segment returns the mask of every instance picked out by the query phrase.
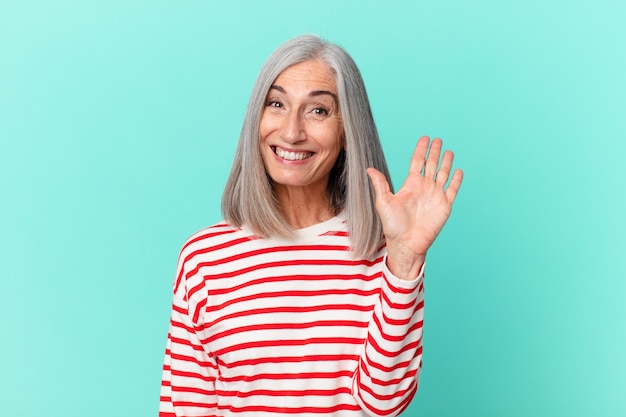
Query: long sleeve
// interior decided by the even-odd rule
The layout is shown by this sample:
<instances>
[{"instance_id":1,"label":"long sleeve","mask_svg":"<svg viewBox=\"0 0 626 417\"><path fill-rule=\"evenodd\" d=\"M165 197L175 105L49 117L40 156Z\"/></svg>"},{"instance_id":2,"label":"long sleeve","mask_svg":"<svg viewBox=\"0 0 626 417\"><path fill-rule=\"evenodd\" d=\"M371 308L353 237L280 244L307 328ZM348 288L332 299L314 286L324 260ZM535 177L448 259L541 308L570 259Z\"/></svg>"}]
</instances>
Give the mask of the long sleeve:
<instances>
[{"instance_id":1,"label":"long sleeve","mask_svg":"<svg viewBox=\"0 0 626 417\"><path fill-rule=\"evenodd\" d=\"M197 324L191 319L189 306L185 296L184 285L180 285L174 294L171 318L164 363L159 413L159 417L200 417L217 416L217 398L215 390L215 380L217 373L217 366L214 358L205 351L200 341Z\"/></svg>"},{"instance_id":2,"label":"long sleeve","mask_svg":"<svg viewBox=\"0 0 626 417\"><path fill-rule=\"evenodd\" d=\"M416 281L403 281L393 276L384 265L382 285L379 302L375 305L363 353L353 380L353 394L357 402L369 416L395 416L404 411L417 391L422 358L423 294L423 267Z\"/></svg>"}]
</instances>

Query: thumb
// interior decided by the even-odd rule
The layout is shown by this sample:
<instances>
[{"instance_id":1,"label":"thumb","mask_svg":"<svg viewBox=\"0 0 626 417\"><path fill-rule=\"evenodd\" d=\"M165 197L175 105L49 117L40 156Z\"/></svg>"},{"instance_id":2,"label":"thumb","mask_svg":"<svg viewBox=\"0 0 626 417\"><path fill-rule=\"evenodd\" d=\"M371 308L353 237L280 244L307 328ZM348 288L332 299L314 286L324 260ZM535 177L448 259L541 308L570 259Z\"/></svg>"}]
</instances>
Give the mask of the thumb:
<instances>
[{"instance_id":1,"label":"thumb","mask_svg":"<svg viewBox=\"0 0 626 417\"><path fill-rule=\"evenodd\" d=\"M385 176L381 172L374 168L369 167L366 171L372 183L375 193L376 200L377 204L381 204L386 200L387 196L390 191L390 187L388 182Z\"/></svg>"}]
</instances>

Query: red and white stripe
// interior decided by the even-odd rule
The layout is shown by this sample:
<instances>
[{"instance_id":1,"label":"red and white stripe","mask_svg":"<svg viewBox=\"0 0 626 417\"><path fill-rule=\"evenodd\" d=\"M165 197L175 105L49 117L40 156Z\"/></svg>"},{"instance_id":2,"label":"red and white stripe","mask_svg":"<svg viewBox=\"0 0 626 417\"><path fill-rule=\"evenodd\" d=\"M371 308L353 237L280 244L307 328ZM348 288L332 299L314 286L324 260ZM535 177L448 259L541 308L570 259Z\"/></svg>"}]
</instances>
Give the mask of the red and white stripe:
<instances>
[{"instance_id":1,"label":"red and white stripe","mask_svg":"<svg viewBox=\"0 0 626 417\"><path fill-rule=\"evenodd\" d=\"M385 266L385 248L371 260L353 259L344 219L338 218L299 231L293 240L256 238L251 232L221 223L197 233L188 240L181 251L174 289L172 314L164 364L160 411L160 417L233 416L396 416L406 408L416 391L421 367L423 310L423 273L413 281L402 281L393 276Z\"/></svg>"}]
</instances>

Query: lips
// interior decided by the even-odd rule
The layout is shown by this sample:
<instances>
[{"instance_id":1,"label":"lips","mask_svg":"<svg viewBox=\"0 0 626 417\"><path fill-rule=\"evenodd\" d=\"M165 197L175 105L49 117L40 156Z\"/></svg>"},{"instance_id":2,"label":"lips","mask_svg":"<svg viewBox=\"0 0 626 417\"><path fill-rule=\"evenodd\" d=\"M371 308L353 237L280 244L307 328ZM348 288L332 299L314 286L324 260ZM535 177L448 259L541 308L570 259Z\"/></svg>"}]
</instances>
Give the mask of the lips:
<instances>
[{"instance_id":1,"label":"lips","mask_svg":"<svg viewBox=\"0 0 626 417\"><path fill-rule=\"evenodd\" d=\"M302 160L310 158L313 154L313 152L297 152L287 151L276 147L272 147L275 154L281 158L290 161L295 161Z\"/></svg>"}]
</instances>

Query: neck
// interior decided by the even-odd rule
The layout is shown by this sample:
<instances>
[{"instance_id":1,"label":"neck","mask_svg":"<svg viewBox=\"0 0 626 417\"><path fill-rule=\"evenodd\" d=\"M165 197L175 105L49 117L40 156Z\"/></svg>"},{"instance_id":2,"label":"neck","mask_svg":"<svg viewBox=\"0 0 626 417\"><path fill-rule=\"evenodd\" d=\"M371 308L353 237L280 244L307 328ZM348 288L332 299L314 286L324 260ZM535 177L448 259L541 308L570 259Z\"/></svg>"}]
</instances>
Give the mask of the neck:
<instances>
[{"instance_id":1,"label":"neck","mask_svg":"<svg viewBox=\"0 0 626 417\"><path fill-rule=\"evenodd\" d=\"M319 192L313 192L302 189L285 188L276 190L277 199L283 214L288 223L292 228L297 229L305 228L322 222L330 219L335 215L325 191Z\"/></svg>"}]
</instances>

